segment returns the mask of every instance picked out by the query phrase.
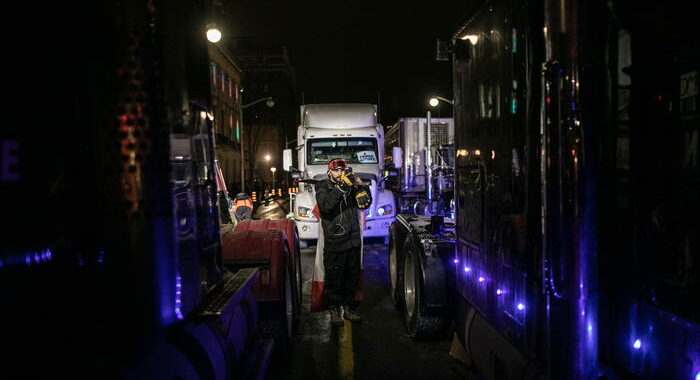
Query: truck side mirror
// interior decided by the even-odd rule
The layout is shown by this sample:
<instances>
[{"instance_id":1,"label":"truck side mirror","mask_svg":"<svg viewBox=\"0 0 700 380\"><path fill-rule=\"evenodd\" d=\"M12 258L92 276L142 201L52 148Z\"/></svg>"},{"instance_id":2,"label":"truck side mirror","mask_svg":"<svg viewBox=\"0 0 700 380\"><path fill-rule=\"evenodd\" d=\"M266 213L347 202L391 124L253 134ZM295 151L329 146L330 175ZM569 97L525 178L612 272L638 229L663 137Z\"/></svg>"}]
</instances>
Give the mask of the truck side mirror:
<instances>
[{"instance_id":1,"label":"truck side mirror","mask_svg":"<svg viewBox=\"0 0 700 380\"><path fill-rule=\"evenodd\" d=\"M284 171L290 171L292 166L292 149L284 149L283 152L283 167Z\"/></svg>"},{"instance_id":2,"label":"truck side mirror","mask_svg":"<svg viewBox=\"0 0 700 380\"><path fill-rule=\"evenodd\" d=\"M393 167L396 169L400 169L402 166L402 160L403 162L402 155L402 148L400 147L393 147L392 150L392 155Z\"/></svg>"}]
</instances>

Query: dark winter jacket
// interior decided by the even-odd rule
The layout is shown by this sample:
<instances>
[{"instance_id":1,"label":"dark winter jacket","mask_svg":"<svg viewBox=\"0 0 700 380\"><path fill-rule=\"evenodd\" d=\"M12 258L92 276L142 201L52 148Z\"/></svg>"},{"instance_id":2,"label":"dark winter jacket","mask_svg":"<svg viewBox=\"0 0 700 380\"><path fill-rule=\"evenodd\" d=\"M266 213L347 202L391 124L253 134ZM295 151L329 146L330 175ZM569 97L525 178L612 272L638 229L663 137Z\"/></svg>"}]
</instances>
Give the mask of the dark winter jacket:
<instances>
[{"instance_id":1,"label":"dark winter jacket","mask_svg":"<svg viewBox=\"0 0 700 380\"><path fill-rule=\"evenodd\" d=\"M317 204L321 215L321 225L323 229L325 249L336 251L344 251L352 248L361 246L361 227L359 223L359 219L358 208L355 196L357 192L363 189L367 194L371 194L370 189L366 186L354 186L344 193L338 185L330 179L326 179L316 184L315 188Z\"/></svg>"}]
</instances>

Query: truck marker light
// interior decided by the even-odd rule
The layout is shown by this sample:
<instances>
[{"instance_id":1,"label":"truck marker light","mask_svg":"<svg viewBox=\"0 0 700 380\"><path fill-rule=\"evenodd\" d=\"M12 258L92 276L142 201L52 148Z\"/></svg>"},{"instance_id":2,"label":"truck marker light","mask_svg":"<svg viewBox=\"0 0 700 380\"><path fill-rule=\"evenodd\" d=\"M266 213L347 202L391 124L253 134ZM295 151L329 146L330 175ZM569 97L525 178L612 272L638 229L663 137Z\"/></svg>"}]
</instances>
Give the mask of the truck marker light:
<instances>
[{"instance_id":1,"label":"truck marker light","mask_svg":"<svg viewBox=\"0 0 700 380\"><path fill-rule=\"evenodd\" d=\"M175 311L177 319L181 320L184 318L182 314L181 307L182 304L181 299L182 294L181 291L182 286L181 283L181 276L177 274L176 278L175 307Z\"/></svg>"},{"instance_id":2,"label":"truck marker light","mask_svg":"<svg viewBox=\"0 0 700 380\"><path fill-rule=\"evenodd\" d=\"M633 347L635 350L639 350L641 348L642 344L640 339L636 339L633 344Z\"/></svg>"}]
</instances>

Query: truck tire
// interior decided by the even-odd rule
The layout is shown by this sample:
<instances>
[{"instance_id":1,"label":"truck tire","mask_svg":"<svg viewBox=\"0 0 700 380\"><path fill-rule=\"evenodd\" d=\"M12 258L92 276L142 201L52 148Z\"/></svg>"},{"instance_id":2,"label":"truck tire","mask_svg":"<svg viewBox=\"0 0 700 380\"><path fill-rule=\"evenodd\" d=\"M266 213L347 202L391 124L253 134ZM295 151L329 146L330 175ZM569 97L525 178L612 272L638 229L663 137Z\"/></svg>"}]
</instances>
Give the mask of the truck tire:
<instances>
[{"instance_id":1,"label":"truck tire","mask_svg":"<svg viewBox=\"0 0 700 380\"><path fill-rule=\"evenodd\" d=\"M275 219L277 220L266 219L262 220L245 220L239 223L236 227L236 231L247 231L245 230L259 231L271 229L279 230L285 233L287 240L288 250L291 258L293 286L294 316L300 316L302 308L303 280L301 262L300 242L298 235L296 224L292 219Z\"/></svg>"},{"instance_id":2,"label":"truck tire","mask_svg":"<svg viewBox=\"0 0 700 380\"><path fill-rule=\"evenodd\" d=\"M237 227L235 231L222 236L222 249L224 264L232 269L238 265L261 267L261 272L251 289L257 301L260 331L263 336L275 339L275 357L284 357L288 352L295 326L294 309L294 299L295 291L292 259L289 253L286 234L277 229L239 231Z\"/></svg>"},{"instance_id":3,"label":"truck tire","mask_svg":"<svg viewBox=\"0 0 700 380\"><path fill-rule=\"evenodd\" d=\"M290 353L295 323L294 318L293 293L294 288L292 278L291 263L289 259L289 255L285 255L286 259L283 268L283 277L281 285L282 299L278 302L266 302L259 304L260 308L260 331L263 337L273 338L275 342L274 355L277 359L286 357Z\"/></svg>"},{"instance_id":4,"label":"truck tire","mask_svg":"<svg viewBox=\"0 0 700 380\"><path fill-rule=\"evenodd\" d=\"M409 234L403 249L404 257L403 276L405 314L404 315L408 333L411 338L415 340L420 340L441 337L446 330L448 322L446 317L428 315L428 309L424 303L423 298L423 284L421 264L418 249Z\"/></svg>"},{"instance_id":5,"label":"truck tire","mask_svg":"<svg viewBox=\"0 0 700 380\"><path fill-rule=\"evenodd\" d=\"M404 304L403 273L403 257L399 248L404 245L404 241L400 241L402 234L399 233L398 229L403 227L395 222L390 227L389 237L388 260L388 266L390 281L390 296L392 304L398 309L402 309Z\"/></svg>"}]
</instances>

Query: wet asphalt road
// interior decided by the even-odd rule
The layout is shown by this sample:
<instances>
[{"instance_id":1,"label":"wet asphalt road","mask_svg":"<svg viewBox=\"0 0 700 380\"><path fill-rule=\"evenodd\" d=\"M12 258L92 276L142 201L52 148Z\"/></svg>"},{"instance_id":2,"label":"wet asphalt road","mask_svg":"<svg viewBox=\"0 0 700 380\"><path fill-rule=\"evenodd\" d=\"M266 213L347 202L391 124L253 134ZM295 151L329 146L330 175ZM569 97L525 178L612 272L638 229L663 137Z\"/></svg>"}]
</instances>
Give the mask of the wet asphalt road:
<instances>
[{"instance_id":1,"label":"wet asphalt road","mask_svg":"<svg viewBox=\"0 0 700 380\"><path fill-rule=\"evenodd\" d=\"M392 306L389 296L389 281L387 267L386 245L382 242L366 241L363 264L363 274L365 298L357 310L365 317L364 323L351 325L348 320L342 328L331 327L328 312L310 313L311 277L315 254L315 246L302 249L303 299L303 310L299 319L291 351L287 358L271 364L267 379L451 379L477 379L472 373L449 355L451 339L447 338L435 341L415 342L408 337L399 312ZM287 201L281 201L267 206L261 206L255 212L255 217L280 218L286 214Z\"/></svg>"}]
</instances>

